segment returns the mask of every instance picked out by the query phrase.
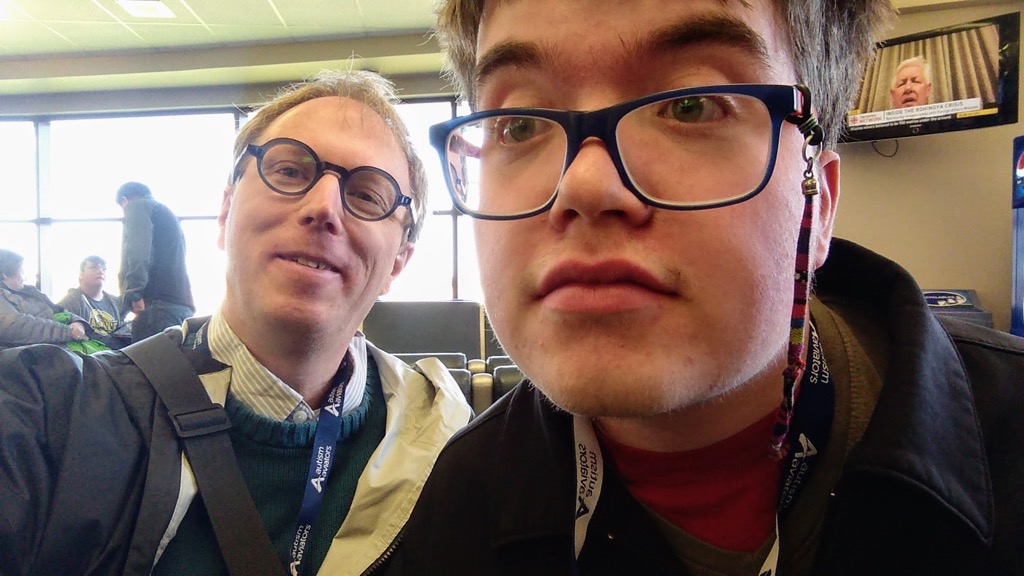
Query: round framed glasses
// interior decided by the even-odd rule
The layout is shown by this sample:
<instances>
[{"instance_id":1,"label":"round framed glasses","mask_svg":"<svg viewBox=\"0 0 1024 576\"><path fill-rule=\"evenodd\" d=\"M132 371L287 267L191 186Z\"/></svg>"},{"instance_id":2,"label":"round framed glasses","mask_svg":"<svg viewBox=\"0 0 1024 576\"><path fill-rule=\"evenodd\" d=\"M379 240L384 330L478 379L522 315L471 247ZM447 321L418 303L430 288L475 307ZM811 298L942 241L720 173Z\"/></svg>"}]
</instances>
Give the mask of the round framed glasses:
<instances>
[{"instance_id":1,"label":"round framed glasses","mask_svg":"<svg viewBox=\"0 0 1024 576\"><path fill-rule=\"evenodd\" d=\"M249 144L244 152L255 158L259 177L272 190L285 196L300 196L312 189L324 174L330 172L339 179L343 207L351 215L365 221L380 221L394 213L399 206L405 206L413 219L412 199L401 193L399 183L387 172L374 166L361 166L350 169L321 160L311 148L303 142L289 138L275 138L262 145ZM236 179L241 173L236 169ZM240 157L236 165L242 161Z\"/></svg>"}]
</instances>

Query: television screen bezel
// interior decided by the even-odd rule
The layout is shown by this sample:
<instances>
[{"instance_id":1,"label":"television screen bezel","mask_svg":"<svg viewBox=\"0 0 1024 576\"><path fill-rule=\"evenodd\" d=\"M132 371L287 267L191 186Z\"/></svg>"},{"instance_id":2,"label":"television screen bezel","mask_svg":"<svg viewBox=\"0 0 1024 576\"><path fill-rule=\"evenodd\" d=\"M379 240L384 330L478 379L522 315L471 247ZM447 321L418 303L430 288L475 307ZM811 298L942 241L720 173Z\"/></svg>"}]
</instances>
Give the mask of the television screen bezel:
<instances>
[{"instance_id":1,"label":"television screen bezel","mask_svg":"<svg viewBox=\"0 0 1024 576\"><path fill-rule=\"evenodd\" d=\"M996 112L982 115L950 113L934 117L926 117L885 123L881 126L851 127L849 118L858 110L852 110L844 120L843 131L839 142L865 142L968 130L1016 123L1018 119L1020 40L1020 11L937 28L914 34L891 38L879 43L876 47L876 55L866 66L871 67L877 55L882 49L925 39L946 35L993 24L997 25L999 37L999 65Z\"/></svg>"}]
</instances>

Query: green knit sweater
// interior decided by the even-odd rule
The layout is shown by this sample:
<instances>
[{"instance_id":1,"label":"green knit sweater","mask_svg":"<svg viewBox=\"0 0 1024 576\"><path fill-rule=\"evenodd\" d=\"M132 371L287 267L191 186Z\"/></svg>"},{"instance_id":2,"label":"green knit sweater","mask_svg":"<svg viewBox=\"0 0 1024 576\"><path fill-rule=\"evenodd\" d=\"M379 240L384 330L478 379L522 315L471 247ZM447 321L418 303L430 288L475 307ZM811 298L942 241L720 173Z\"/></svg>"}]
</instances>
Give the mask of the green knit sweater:
<instances>
[{"instance_id":1,"label":"green knit sweater","mask_svg":"<svg viewBox=\"0 0 1024 576\"><path fill-rule=\"evenodd\" d=\"M316 430L316 422L296 423L275 421L257 414L229 394L225 407L233 425L229 433L241 471L284 568L290 563L290 549L294 536ZM340 446L324 494L319 514L308 542L301 574L315 575L351 505L358 478L385 433L386 407L376 365L370 357L367 369L367 383L362 405L342 419ZM228 572L218 547L202 498L199 494L190 507L178 530L153 571L154 576L227 576Z\"/></svg>"}]
</instances>

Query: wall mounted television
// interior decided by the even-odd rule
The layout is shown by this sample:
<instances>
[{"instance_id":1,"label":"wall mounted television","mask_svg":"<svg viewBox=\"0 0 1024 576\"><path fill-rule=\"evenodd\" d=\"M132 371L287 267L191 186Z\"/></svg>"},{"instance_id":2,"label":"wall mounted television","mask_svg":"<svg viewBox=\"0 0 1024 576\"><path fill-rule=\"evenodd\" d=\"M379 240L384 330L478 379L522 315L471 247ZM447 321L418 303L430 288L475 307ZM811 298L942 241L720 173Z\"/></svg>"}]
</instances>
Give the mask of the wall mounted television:
<instances>
[{"instance_id":1,"label":"wall mounted television","mask_svg":"<svg viewBox=\"0 0 1024 576\"><path fill-rule=\"evenodd\" d=\"M847 118L843 142L870 141L939 133L1016 123L1018 118L1020 13L1016 12L895 38L880 43L867 67L860 89Z\"/></svg>"}]
</instances>

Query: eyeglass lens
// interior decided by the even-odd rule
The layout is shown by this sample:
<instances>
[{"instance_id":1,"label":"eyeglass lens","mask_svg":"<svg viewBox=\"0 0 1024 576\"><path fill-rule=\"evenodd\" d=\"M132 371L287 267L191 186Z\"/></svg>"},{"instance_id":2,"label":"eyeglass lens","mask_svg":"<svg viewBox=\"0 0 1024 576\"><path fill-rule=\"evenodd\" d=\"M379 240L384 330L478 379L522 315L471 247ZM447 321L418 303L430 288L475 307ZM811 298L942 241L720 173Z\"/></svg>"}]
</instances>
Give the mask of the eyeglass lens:
<instances>
[{"instance_id":1,"label":"eyeglass lens","mask_svg":"<svg viewBox=\"0 0 1024 576\"><path fill-rule=\"evenodd\" d=\"M636 189L651 199L682 206L699 206L742 197L762 186L773 147L773 127L770 112L758 97L735 94L705 94L660 100L628 112L618 123L615 132L616 144L628 177ZM461 126L450 133L447 144L447 167L452 188L465 207L477 213L492 215L513 215L533 211L547 204L559 187L569 148L567 132L559 122L535 116L491 116Z\"/></svg>"},{"instance_id":2,"label":"eyeglass lens","mask_svg":"<svg viewBox=\"0 0 1024 576\"><path fill-rule=\"evenodd\" d=\"M319 161L310 150L289 142L278 142L266 148L259 160L259 172L266 184L279 193L290 195L300 195L311 189L323 174ZM346 174L336 174L342 183L342 198L345 208L359 218L374 220L384 218L393 210L397 196L395 185L383 171L370 167L359 167Z\"/></svg>"}]
</instances>

